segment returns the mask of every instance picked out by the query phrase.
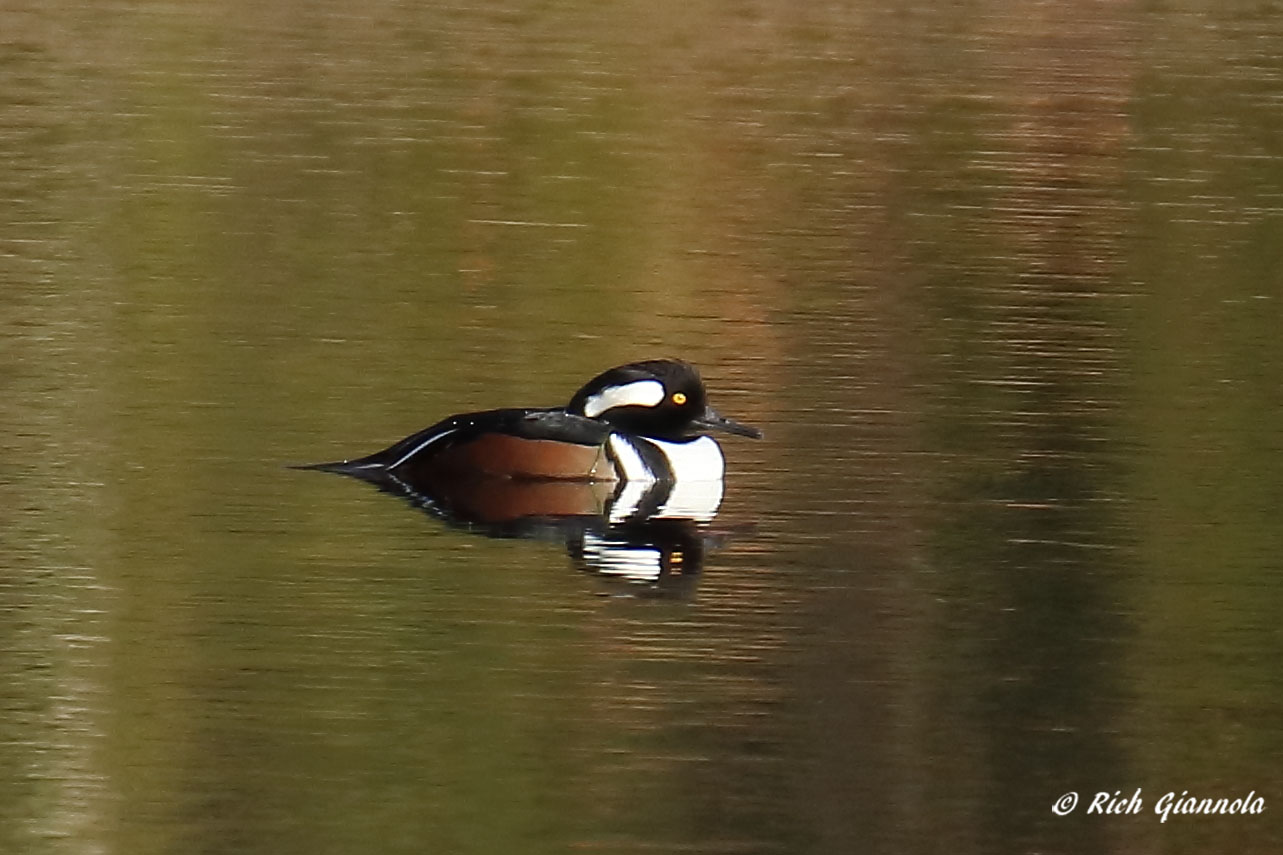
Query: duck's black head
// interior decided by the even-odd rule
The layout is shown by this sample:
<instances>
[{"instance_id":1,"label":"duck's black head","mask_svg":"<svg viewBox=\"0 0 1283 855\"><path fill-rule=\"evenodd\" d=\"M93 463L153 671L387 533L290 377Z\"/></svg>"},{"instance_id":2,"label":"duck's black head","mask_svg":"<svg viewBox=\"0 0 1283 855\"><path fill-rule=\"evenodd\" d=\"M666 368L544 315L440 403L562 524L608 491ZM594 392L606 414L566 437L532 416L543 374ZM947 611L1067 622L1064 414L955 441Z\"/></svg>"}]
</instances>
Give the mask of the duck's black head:
<instances>
[{"instance_id":1,"label":"duck's black head","mask_svg":"<svg viewBox=\"0 0 1283 855\"><path fill-rule=\"evenodd\" d=\"M723 417L709 406L705 389L696 367L678 360L652 360L632 363L607 370L591 380L576 393L567 406L568 412L607 422L619 431L650 437L669 439L689 437L716 430L753 438L761 438L761 431Z\"/></svg>"}]
</instances>

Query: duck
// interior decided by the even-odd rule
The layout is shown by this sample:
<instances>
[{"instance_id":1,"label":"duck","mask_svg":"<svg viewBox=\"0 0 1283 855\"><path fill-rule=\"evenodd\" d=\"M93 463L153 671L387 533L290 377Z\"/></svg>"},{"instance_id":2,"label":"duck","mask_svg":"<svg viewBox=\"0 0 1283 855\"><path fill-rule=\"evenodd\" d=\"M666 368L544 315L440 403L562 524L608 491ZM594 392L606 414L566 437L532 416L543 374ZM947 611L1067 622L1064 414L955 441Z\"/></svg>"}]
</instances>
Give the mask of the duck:
<instances>
[{"instance_id":1,"label":"duck","mask_svg":"<svg viewBox=\"0 0 1283 855\"><path fill-rule=\"evenodd\" d=\"M695 365L674 358L632 362L602 371L577 390L565 406L546 408L507 408L452 415L377 452L360 458L299 467L340 473L369 479L400 474L429 479L499 478L523 481L640 482L721 481L725 472L725 457L713 431L757 439L762 431L718 414L708 403L706 388Z\"/></svg>"}]
</instances>

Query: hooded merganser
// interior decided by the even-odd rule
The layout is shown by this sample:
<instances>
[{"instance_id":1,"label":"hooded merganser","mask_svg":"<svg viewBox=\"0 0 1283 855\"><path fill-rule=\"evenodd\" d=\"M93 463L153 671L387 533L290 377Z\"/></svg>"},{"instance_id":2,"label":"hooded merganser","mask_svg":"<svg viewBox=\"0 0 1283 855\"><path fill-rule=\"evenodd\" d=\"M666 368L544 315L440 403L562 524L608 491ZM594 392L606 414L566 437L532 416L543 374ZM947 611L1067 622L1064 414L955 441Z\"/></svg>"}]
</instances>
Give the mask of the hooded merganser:
<instances>
[{"instance_id":1,"label":"hooded merganser","mask_svg":"<svg viewBox=\"0 0 1283 855\"><path fill-rule=\"evenodd\" d=\"M678 360L653 360L627 364L603 372L579 389L564 408L502 409L452 416L367 457L306 467L358 476L400 472L437 477L480 475L525 480L635 481L700 481L721 480L725 463L719 444L704 432L716 430L759 439L760 431L718 415L707 403L705 388L695 367Z\"/></svg>"}]
</instances>

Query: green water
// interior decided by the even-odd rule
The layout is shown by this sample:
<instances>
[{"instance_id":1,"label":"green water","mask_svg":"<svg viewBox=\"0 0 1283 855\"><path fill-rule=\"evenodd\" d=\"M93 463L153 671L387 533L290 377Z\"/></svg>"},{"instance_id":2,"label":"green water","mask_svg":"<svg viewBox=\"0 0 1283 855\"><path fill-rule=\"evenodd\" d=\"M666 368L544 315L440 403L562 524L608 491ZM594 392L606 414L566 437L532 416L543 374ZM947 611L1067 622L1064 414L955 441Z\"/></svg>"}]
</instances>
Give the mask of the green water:
<instances>
[{"instance_id":1,"label":"green water","mask_svg":"<svg viewBox=\"0 0 1283 855\"><path fill-rule=\"evenodd\" d=\"M1283 843L1283 635L1283 240L1283 20L1272 3L407 4L9 3L0 8L0 750L0 851L20 853L429 853L1276 852ZM584 573L557 542L490 539L452 529L366 485L282 466L373 451L454 411L561 403L587 378L616 363L666 354L700 364L719 410L766 429L761 443L730 438L720 540L681 596L658 597ZM1154 817L1158 796L1183 791L1213 797L1263 796L1262 815ZM1091 794L1143 789L1138 816L1087 815ZM1070 790L1084 799L1069 817L1051 809Z\"/></svg>"}]
</instances>

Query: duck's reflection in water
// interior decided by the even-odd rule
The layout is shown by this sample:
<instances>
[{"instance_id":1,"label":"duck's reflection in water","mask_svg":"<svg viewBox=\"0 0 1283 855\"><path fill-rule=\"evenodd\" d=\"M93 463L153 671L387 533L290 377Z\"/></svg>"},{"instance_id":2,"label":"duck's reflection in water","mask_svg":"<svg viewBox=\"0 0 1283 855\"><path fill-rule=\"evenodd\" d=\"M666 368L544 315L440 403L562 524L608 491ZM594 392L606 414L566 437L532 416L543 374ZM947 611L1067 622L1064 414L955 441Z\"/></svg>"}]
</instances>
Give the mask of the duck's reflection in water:
<instances>
[{"instance_id":1,"label":"duck's reflection in water","mask_svg":"<svg viewBox=\"0 0 1283 855\"><path fill-rule=\"evenodd\" d=\"M391 471L380 469L343 472L407 500L411 505L454 528L493 538L520 538L563 543L574 566L601 579L609 594L688 597L693 591L707 552L726 542L730 533L711 529L723 496L722 480L681 482L586 482L444 477L410 470Z\"/></svg>"}]
</instances>

